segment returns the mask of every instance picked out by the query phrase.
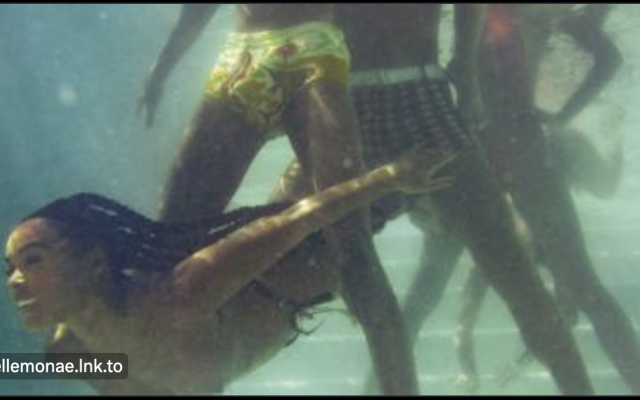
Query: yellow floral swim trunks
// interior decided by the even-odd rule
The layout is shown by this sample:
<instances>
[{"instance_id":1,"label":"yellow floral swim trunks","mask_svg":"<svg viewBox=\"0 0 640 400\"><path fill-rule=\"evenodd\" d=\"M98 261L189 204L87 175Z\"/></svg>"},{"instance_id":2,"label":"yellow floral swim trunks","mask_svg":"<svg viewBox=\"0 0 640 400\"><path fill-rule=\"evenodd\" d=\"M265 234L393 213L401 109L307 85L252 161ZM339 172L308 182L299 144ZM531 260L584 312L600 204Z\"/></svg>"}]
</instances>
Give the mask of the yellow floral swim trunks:
<instances>
[{"instance_id":1,"label":"yellow floral swim trunks","mask_svg":"<svg viewBox=\"0 0 640 400\"><path fill-rule=\"evenodd\" d=\"M328 22L312 22L284 29L252 33L235 33L231 34L207 83L205 95L211 98L228 101L243 117L247 122L261 133L267 135L277 129L283 112L289 102L300 89L320 81L328 81L337 82L347 87L350 65L350 57L341 31Z\"/></svg>"}]
</instances>

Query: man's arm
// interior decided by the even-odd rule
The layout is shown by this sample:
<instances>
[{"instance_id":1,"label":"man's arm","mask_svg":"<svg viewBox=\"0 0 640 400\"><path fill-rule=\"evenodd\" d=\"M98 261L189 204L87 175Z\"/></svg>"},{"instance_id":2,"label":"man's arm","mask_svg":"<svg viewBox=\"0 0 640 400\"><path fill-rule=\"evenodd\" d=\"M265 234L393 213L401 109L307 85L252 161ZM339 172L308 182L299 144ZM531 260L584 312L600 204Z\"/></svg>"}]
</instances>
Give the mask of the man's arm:
<instances>
[{"instance_id":1,"label":"man's arm","mask_svg":"<svg viewBox=\"0 0 640 400\"><path fill-rule=\"evenodd\" d=\"M139 112L145 117L148 127L153 124L158 104L161 98L164 84L168 76L186 52L195 42L202 33L207 24L215 14L219 4L184 4L179 18L160 54L159 58L153 66L149 77L145 85L144 92L139 104Z\"/></svg>"},{"instance_id":2,"label":"man's arm","mask_svg":"<svg viewBox=\"0 0 640 400\"><path fill-rule=\"evenodd\" d=\"M455 9L455 17L454 21L455 27L455 36L453 54L453 60L465 61L477 65L477 53L484 25L486 10L486 6L482 4L460 4L458 3L454 5Z\"/></svg>"},{"instance_id":3,"label":"man's arm","mask_svg":"<svg viewBox=\"0 0 640 400\"><path fill-rule=\"evenodd\" d=\"M480 102L480 93L477 80L478 52L486 14L486 6L482 4L455 4L455 36L452 60L448 68L450 74L459 95L459 106L468 123L477 123L482 113L482 108Z\"/></svg>"},{"instance_id":4,"label":"man's arm","mask_svg":"<svg viewBox=\"0 0 640 400\"><path fill-rule=\"evenodd\" d=\"M555 119L561 124L566 124L583 110L602 91L615 75L622 63L623 58L621 53L612 40L603 30L603 25L613 6L612 4L589 4L580 12L561 23L560 29L567 34L582 48L593 56L594 64L581 86L570 98Z\"/></svg>"}]
</instances>

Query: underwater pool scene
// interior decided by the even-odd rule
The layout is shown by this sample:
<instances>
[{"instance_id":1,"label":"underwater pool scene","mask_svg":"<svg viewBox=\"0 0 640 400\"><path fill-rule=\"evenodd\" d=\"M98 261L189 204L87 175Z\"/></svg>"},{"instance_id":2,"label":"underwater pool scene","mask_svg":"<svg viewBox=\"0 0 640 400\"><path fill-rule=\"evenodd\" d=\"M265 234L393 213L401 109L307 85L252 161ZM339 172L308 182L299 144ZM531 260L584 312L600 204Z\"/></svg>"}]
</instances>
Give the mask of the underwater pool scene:
<instances>
[{"instance_id":1,"label":"underwater pool scene","mask_svg":"<svg viewBox=\"0 0 640 400\"><path fill-rule=\"evenodd\" d=\"M342 299L296 307L341 286L334 269L323 270L313 257L287 278L287 266L273 274L244 270L255 258L275 263L294 246L280 250L266 241L240 249L243 230L256 218L227 223L228 240L240 238L238 248L221 245L188 260L231 261L226 271L180 278L179 256L151 229L120 237L119 248L143 246L122 257L141 257L143 250L175 275L121 268L132 303L151 286L135 277L149 273L161 285L128 313L120 314L85 285L98 273L42 272L53 263L68 260L57 246L25 243L34 237L47 238L51 229L40 225L16 234L25 217L56 199L79 193L100 193L154 220L189 127L229 123L231 134L191 149L194 157L215 146L211 162L192 167L242 179L226 210L265 205L298 150L312 166L314 157L326 157L318 175L354 166L350 157L336 164L334 155L351 151L349 139L331 137L336 148L320 149L322 140L299 135L291 143L285 135L233 137L235 131L261 131L265 122L280 133L283 124L271 123L274 118L310 117L287 125L320 136L341 135L340 119L354 110L332 95L354 92L360 129L380 134L380 140L364 135L364 155L389 152L381 165L410 150L398 133L422 122L435 133L425 143L444 143L457 152L465 138L453 105L466 105L462 86L450 91L460 75L445 68L466 43L456 41L456 23L480 30L478 89L487 104L479 132L512 128L519 132L486 139L488 161L543 166L542 172L563 168L564 194L571 196L584 239L585 254L556 215L566 218L549 192L537 193L536 177L515 167L498 178L514 191L510 203L529 206L531 227L522 244L540 263L586 262L594 270L562 269L572 289L555 284L547 267L536 268L549 292L584 311L576 313L572 333L596 394L627 395L640 392L640 206L640 4L485 5L477 27L463 17L462 4L342 4L334 11L348 39L343 49L340 31L324 19L325 8L308 4L231 5L193 10L184 30L195 38L173 44L185 51L171 61L157 61L184 10L181 4L0 4L0 230L9 264L7 283L0 290L0 354L41 353L62 323L89 328L71 333L89 353L128 353L132 386L110 391L79 380L14 379L0 372L0 395L167 394L294 395L356 395L368 393L373 361L362 328ZM410 204L386 223L373 239L380 262L401 307L429 302L434 308L419 326L413 350L420 395L556 395L562 392L549 369L528 352L508 306L494 289L466 304L469 272L476 267L470 252L463 249L446 287L406 299L421 269L438 264L426 254L423 227L437 240L426 247L447 254L447 223L472 215L497 225L457 230L487 262L535 264L510 251L515 240L504 243L483 233L504 229L490 207L462 195L468 206L451 208L446 219L435 210L447 209L447 196ZM565 370L566 343L544 342L558 333L552 325L537 325L531 334L533 346L564 365L556 368L571 393L582 393L579 372ZM488 280L512 285L512 294L527 299L512 308L526 321L556 321L542 309L523 309L537 301L537 291L521 280L493 268ZM459 359L460 317L463 308L478 305L473 334L477 381L463 375ZM403 32L424 26L427 39L440 45L405 59L430 60L416 68L392 60L419 41ZM318 257L340 257L331 240L311 234L330 223L324 222L299 237L304 246L293 257L305 257L304 251L326 250ZM378 198L366 193L366 200L355 200L347 194L364 192L364 182L340 191L323 209L363 206ZM465 165L469 192L484 191L484 162ZM169 291L185 283L209 288L199 303L192 303L190 285L174 305ZM552 120L582 89L588 101L566 120ZM147 85L157 63L174 63L157 93ZM244 175L230 166L244 154L243 145L256 147L257 155ZM371 89L375 85L397 85L399 92L388 97ZM71 207L62 219L66 227L85 211ZM352 68L353 79L342 88L342 61ZM110 211L106 205L88 205L106 218L126 211ZM372 59L391 65L386 73L365 66ZM316 12L323 14L323 21L294 25L297 17L313 19ZM145 126L144 112L157 107L152 127ZM144 324L134 320L152 308L160 309ZM424 79L426 90L411 92L409 82ZM241 125L228 122L226 113L246 116ZM229 273L230 296L222 283L212 281ZM398 37L381 38L377 22ZM324 78L327 92L307 90ZM533 125L541 141L523 139ZM301 331L290 345L291 320ZM513 218L517 230L528 224L522 215ZM230 277L238 270L247 274L242 284ZM395 326L384 322L377 329L393 334ZM310 201L298 210L303 214L320 203ZM552 151L531 151L543 141ZM99 290L116 281L111 275L103 280ZM360 88L369 98L358 106ZM368 304L382 304L363 291ZM190 244L184 258L201 248ZM36 267L29 269L29 253L34 254ZM172 360L156 368L154 359ZM531 238L536 225L542 240ZM411 113L424 113L424 119L412 119ZM514 111L520 101L531 107ZM201 107L207 95L213 107ZM446 279L434 270L430 279ZM300 106L284 108L301 98ZM287 28L276 32L271 23Z\"/></svg>"}]
</instances>

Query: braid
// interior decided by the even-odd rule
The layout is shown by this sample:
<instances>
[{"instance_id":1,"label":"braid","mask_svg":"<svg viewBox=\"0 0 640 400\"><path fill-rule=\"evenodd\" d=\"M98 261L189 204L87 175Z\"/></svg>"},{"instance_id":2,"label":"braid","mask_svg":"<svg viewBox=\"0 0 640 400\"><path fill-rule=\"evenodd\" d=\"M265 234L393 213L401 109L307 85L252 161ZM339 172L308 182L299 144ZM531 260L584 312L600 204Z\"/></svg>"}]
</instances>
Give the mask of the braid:
<instances>
[{"instance_id":1,"label":"braid","mask_svg":"<svg viewBox=\"0 0 640 400\"><path fill-rule=\"evenodd\" d=\"M145 269L162 270L169 270L197 250L224 237L256 219L277 213L285 209L288 204L278 204L240 209L191 223L167 224L154 221L122 204L97 194L83 193L54 201L24 219L45 218L67 224L81 236L89 236L98 240L104 248L110 268L110 279L107 300L113 308L123 313L126 309L126 297L131 276L137 271Z\"/></svg>"}]
</instances>

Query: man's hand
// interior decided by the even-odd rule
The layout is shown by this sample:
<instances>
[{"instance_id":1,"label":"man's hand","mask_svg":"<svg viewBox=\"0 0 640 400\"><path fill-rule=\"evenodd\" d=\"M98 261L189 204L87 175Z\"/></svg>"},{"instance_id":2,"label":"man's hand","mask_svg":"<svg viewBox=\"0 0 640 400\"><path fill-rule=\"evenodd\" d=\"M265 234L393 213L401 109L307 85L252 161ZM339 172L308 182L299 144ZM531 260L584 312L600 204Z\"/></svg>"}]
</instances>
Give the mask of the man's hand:
<instances>
[{"instance_id":1,"label":"man's hand","mask_svg":"<svg viewBox=\"0 0 640 400\"><path fill-rule=\"evenodd\" d=\"M151 128L155 122L155 118L159 104L162 98L163 90L163 85L156 80L152 73L150 77L146 82L144 87L142 96L138 99L137 114L139 118L144 118L145 122L147 128Z\"/></svg>"},{"instance_id":2,"label":"man's hand","mask_svg":"<svg viewBox=\"0 0 640 400\"><path fill-rule=\"evenodd\" d=\"M200 36L218 8L219 4L183 4L179 18L153 67L145 84L142 96L138 99L137 115L145 119L146 127L151 127L154 123L157 110L161 100L165 82L176 65L186 52Z\"/></svg>"}]
</instances>

